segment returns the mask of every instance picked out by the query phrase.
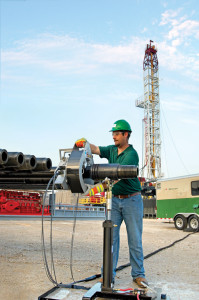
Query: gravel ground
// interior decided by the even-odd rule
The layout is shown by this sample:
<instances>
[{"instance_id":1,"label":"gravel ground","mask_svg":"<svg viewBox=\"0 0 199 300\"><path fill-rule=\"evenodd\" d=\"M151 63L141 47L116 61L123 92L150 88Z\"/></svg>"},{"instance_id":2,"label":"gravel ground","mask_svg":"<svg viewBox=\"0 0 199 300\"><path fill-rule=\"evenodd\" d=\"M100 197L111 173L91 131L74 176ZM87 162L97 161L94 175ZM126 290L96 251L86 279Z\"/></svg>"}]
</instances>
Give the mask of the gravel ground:
<instances>
[{"instance_id":1,"label":"gravel ground","mask_svg":"<svg viewBox=\"0 0 199 300\"><path fill-rule=\"evenodd\" d=\"M0 217L0 272L1 276L0 285L0 299L7 300L13 299L22 300L36 300L39 296L53 287L46 275L43 262L41 248L41 220L5 220ZM198 274L199 264L199 232L187 236L187 238L168 249L164 250L153 256L145 260L145 264L146 276L149 282L151 288L162 288L162 293L166 293L173 300L199 299L199 278ZM103 234L102 221L85 221L77 220L74 239L73 258L73 264L72 271L74 280L79 280L91 276L100 272L102 261L102 248ZM53 247L57 281L59 282L68 283L73 281L70 268L71 239L73 230L73 221L53 221ZM165 223L152 219L144 219L143 243L144 255L148 254L190 234L188 231L179 231L175 229L173 223ZM119 288L137 287L132 282L130 275L130 266L117 273L115 288ZM129 262L128 253L128 249L125 226L121 226L121 244L119 265L125 264ZM86 292L82 290L68 290L68 296L64 299L81 299ZM49 250L49 234L50 222L45 220L45 232L47 253ZM91 287L98 281L97 280L90 282L80 284Z\"/></svg>"}]
</instances>

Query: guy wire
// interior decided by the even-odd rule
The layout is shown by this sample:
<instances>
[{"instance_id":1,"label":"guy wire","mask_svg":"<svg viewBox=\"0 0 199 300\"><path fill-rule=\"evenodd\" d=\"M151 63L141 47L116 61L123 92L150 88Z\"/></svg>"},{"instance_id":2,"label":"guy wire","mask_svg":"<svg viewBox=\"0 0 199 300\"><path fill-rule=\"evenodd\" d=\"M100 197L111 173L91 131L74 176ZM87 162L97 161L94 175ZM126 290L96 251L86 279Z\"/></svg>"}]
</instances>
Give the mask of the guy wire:
<instances>
[{"instance_id":1,"label":"guy wire","mask_svg":"<svg viewBox=\"0 0 199 300\"><path fill-rule=\"evenodd\" d=\"M191 174L190 173L185 165L185 164L182 158L181 157L181 156L177 148L173 138L170 130L167 123L164 112L162 105L161 104L161 108L162 114L164 118L165 123L170 136L172 142L175 150L178 156L178 157L182 164L187 174Z\"/></svg>"}]
</instances>

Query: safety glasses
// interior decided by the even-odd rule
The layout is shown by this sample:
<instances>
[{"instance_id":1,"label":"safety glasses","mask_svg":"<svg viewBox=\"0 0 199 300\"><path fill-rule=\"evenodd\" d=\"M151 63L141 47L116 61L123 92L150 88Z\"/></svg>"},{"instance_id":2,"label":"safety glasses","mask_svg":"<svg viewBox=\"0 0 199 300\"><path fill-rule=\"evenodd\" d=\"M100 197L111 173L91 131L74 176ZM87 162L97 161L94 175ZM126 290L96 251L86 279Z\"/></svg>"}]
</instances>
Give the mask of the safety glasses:
<instances>
[{"instance_id":1,"label":"safety glasses","mask_svg":"<svg viewBox=\"0 0 199 300\"><path fill-rule=\"evenodd\" d=\"M123 133L120 131L114 131L116 132L112 132L112 136L117 136Z\"/></svg>"}]
</instances>

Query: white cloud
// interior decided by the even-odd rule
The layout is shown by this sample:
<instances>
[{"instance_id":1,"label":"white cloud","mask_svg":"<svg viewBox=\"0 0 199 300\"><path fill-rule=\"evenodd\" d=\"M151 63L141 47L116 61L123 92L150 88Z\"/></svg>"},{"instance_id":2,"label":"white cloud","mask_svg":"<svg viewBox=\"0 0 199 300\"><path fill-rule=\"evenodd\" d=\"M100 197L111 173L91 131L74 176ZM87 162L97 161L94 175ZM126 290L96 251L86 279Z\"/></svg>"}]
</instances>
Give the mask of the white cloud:
<instances>
[{"instance_id":1,"label":"white cloud","mask_svg":"<svg viewBox=\"0 0 199 300\"><path fill-rule=\"evenodd\" d=\"M138 38L134 38L125 44L114 46L107 44L95 44L89 43L67 36L59 36L46 34L35 39L16 42L16 48L11 50L2 50L2 62L11 65L37 65L41 67L61 72L69 70L76 73L79 72L88 72L106 65L131 64L137 64L138 60L142 63L143 55L143 50L146 42Z\"/></svg>"},{"instance_id":2,"label":"white cloud","mask_svg":"<svg viewBox=\"0 0 199 300\"><path fill-rule=\"evenodd\" d=\"M173 18L177 17L182 9L183 8L178 8L176 11L172 10L167 10L163 13L162 14L162 18L160 24L162 26L167 24L171 24L173 26L177 24L178 24L178 20L177 20Z\"/></svg>"},{"instance_id":3,"label":"white cloud","mask_svg":"<svg viewBox=\"0 0 199 300\"><path fill-rule=\"evenodd\" d=\"M179 16L182 11L182 8L180 8L176 10L167 10L163 13L162 14L161 22L158 24L161 26L168 26L168 32L165 37L169 41L171 41L172 45L172 46L176 48L182 44L189 46L189 39L192 38L199 39L199 21L191 19L189 19L187 15ZM191 16L195 15L192 12Z\"/></svg>"},{"instance_id":4,"label":"white cloud","mask_svg":"<svg viewBox=\"0 0 199 300\"><path fill-rule=\"evenodd\" d=\"M189 53L190 50L183 46L178 49L178 47L176 47L180 44L181 40L182 39L177 39L173 40L171 45L167 40L158 43L158 57L160 66L163 67L168 70L173 71L178 71L183 70L183 73L178 74L181 76L182 74L187 77L192 78L193 81L199 81L199 58L197 54L198 53Z\"/></svg>"},{"instance_id":5,"label":"white cloud","mask_svg":"<svg viewBox=\"0 0 199 300\"><path fill-rule=\"evenodd\" d=\"M80 47L85 44L82 40L75 38L74 38L68 35L55 35L47 33L43 34L39 34L37 38L31 39L24 39L26 40L15 42L18 47L18 48L28 50L32 52L36 52L40 50L48 49L48 50L56 48L57 49L62 48L66 48L70 45L70 48L75 48Z\"/></svg>"},{"instance_id":6,"label":"white cloud","mask_svg":"<svg viewBox=\"0 0 199 300\"><path fill-rule=\"evenodd\" d=\"M33 55L25 50L19 50L15 49L17 50L13 50L3 51L2 49L1 56L1 61L4 62L8 62L12 64L17 62L23 65L23 64L27 64L31 61L33 61Z\"/></svg>"},{"instance_id":7,"label":"white cloud","mask_svg":"<svg viewBox=\"0 0 199 300\"><path fill-rule=\"evenodd\" d=\"M191 20L187 20L185 21L180 23L180 22L173 26L173 28L169 31L168 35L168 39L175 39L179 37L180 37L182 43L182 41L187 37L189 37L193 36L197 39L199 39L199 21Z\"/></svg>"},{"instance_id":8,"label":"white cloud","mask_svg":"<svg viewBox=\"0 0 199 300\"><path fill-rule=\"evenodd\" d=\"M180 45L182 42L183 41L179 38L177 39L176 39L172 41L172 45L176 51L176 47Z\"/></svg>"},{"instance_id":9,"label":"white cloud","mask_svg":"<svg viewBox=\"0 0 199 300\"><path fill-rule=\"evenodd\" d=\"M35 68L63 74L89 74L122 73L129 78L130 74L130 67L134 71L133 76L135 76L135 71L138 66L141 74L141 68L144 56L144 51L147 41L137 37L132 37L131 40L123 40L120 44L116 45L93 43L89 43L81 39L71 37L67 35L62 35L44 34L32 39L28 39L16 42L12 49L2 50L2 62L6 67L1 70L11 70L9 76L14 71L15 67L31 67ZM182 42L182 37L180 36L172 40L172 43L166 39L157 43L158 49L158 55L159 65L166 70L173 71L179 71L183 70L183 75L193 78L193 81L199 81L199 57L197 52L194 56L186 52L183 53L184 48L177 49ZM180 27L180 32L184 27L183 22ZM176 16L178 12L173 12L172 16ZM168 17L168 13L165 13L165 21ZM191 27L196 28L196 24ZM2 71L2 76L6 75Z\"/></svg>"}]
</instances>

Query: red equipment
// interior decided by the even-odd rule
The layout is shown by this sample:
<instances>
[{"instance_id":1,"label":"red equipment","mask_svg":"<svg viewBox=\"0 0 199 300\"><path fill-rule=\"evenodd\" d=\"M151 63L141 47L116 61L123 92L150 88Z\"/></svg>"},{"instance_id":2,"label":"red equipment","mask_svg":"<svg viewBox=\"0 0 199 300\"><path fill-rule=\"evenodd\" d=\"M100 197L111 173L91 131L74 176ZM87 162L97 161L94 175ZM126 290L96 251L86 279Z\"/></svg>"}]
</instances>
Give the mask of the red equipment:
<instances>
[{"instance_id":1,"label":"red equipment","mask_svg":"<svg viewBox=\"0 0 199 300\"><path fill-rule=\"evenodd\" d=\"M8 190L0 190L0 215L42 215L42 197L39 193L33 192L14 191ZM49 205L44 208L44 215L50 215L49 209Z\"/></svg>"}]
</instances>

